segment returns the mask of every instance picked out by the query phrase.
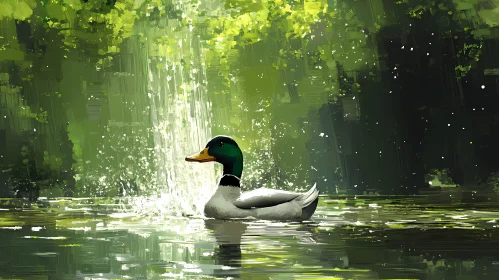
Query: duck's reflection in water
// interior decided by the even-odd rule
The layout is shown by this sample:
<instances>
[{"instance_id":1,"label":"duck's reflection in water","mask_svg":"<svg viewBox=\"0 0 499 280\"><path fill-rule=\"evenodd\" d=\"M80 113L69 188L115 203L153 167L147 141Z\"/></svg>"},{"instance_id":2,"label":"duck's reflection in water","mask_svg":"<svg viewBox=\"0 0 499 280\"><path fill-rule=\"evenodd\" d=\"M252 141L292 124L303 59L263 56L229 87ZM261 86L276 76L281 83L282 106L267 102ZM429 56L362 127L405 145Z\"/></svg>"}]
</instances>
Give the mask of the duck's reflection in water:
<instances>
[{"instance_id":1,"label":"duck's reflection in water","mask_svg":"<svg viewBox=\"0 0 499 280\"><path fill-rule=\"evenodd\" d=\"M248 225L242 221L232 220L218 220L210 219L205 221L205 225L207 229L212 231L216 241L214 256L216 264L222 266L214 271L215 277L235 277L239 278L240 274L241 261L242 257L241 248L241 241L242 235L246 232Z\"/></svg>"}]
</instances>

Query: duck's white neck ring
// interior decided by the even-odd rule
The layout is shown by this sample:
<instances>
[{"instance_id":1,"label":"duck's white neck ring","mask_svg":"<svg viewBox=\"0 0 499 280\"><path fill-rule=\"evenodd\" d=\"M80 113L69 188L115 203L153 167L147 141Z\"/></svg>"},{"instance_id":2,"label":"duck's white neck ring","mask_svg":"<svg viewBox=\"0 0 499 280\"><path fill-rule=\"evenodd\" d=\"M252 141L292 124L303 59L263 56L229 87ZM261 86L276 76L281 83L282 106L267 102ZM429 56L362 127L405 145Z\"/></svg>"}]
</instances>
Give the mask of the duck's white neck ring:
<instances>
[{"instance_id":1,"label":"duck's white neck ring","mask_svg":"<svg viewBox=\"0 0 499 280\"><path fill-rule=\"evenodd\" d=\"M240 187L240 178L234 175L230 174L225 174L221 177L219 185L221 186L225 186Z\"/></svg>"},{"instance_id":2,"label":"duck's white neck ring","mask_svg":"<svg viewBox=\"0 0 499 280\"><path fill-rule=\"evenodd\" d=\"M239 182L240 180L240 178L232 174L227 174L223 175L223 177L228 176L229 176L236 178Z\"/></svg>"}]
</instances>

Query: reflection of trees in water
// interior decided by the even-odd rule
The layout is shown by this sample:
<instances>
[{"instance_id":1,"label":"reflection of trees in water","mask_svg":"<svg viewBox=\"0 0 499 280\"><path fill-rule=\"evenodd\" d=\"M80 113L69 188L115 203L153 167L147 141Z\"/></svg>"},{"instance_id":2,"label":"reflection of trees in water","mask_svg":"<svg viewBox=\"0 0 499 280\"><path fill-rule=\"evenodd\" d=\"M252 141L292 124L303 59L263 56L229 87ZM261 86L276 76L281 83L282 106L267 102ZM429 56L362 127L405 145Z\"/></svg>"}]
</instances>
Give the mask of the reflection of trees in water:
<instances>
[{"instance_id":1,"label":"reflection of trees in water","mask_svg":"<svg viewBox=\"0 0 499 280\"><path fill-rule=\"evenodd\" d=\"M477 224L476 228L459 229L449 221L435 222L436 217L453 215L454 210L443 210L436 215L430 214L425 225L421 217L416 225L409 222L398 225L406 228L388 228L383 224L358 226L354 223L365 219L388 221L399 220L386 209L384 215L372 216L374 212L367 212L367 216L341 215L335 223L333 218L322 219L318 214L317 223L282 223L255 221L230 221L186 219L165 222L162 226L129 223L116 228L118 219L84 215L80 212L58 212L52 209L48 212L3 211L0 222L0 278L24 278L45 275L52 279L75 279L75 277L102 278L98 273L114 278L125 276L153 279L167 273L176 274L250 278L255 275L274 276L281 279L287 279L294 275L304 275L308 273L352 279L384 279L388 278L419 279L499 279L499 268L496 263L499 244L499 229L493 228L494 223L472 222L481 217L498 217L493 212L481 212L461 222ZM16 230L1 227L25 224ZM67 239L45 239L63 236ZM46 226L36 231L31 227ZM86 231L74 229L88 227ZM194 268L201 272L189 272ZM413 214L405 217L412 220Z\"/></svg>"},{"instance_id":2,"label":"reflection of trees in water","mask_svg":"<svg viewBox=\"0 0 499 280\"><path fill-rule=\"evenodd\" d=\"M442 279L490 279L499 279L499 268L496 263L498 254L496 249L499 245L498 230L494 229L483 230L442 228L432 229L413 228L399 229L378 229L370 227L351 227L342 226L330 228L326 231L320 231L317 236L318 242L329 245L323 247L320 258L322 262L328 262L334 267L340 267L334 260L343 254L349 269L368 269L381 278Z\"/></svg>"}]
</instances>

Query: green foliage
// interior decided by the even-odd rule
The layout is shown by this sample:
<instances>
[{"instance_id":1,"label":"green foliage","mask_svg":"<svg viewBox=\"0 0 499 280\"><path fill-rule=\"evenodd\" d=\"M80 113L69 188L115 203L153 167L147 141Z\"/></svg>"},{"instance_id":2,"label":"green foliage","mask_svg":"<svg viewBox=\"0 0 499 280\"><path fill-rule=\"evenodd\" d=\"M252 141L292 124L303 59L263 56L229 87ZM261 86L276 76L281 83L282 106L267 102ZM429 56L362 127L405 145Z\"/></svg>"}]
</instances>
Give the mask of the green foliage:
<instances>
[{"instance_id":1,"label":"green foliage","mask_svg":"<svg viewBox=\"0 0 499 280\"><path fill-rule=\"evenodd\" d=\"M259 144L247 143L249 169L247 180L256 185L263 178L275 177L275 154L269 152L276 145L273 141L290 136L296 139L309 132L307 127L300 127L294 123L284 124L278 120L275 100L282 102L282 85L313 83L311 76L323 78L320 85L329 96L328 101L333 102L350 92L360 92L363 86L348 74L360 69L376 68L377 50L367 46L369 32L379 31L384 24L383 14L369 22L361 17L352 1L304 0L225 0L221 8L194 0L174 2L167 0L121 0L113 1L91 0L0 0L0 18L3 32L0 37L0 61L14 61L24 86L36 79L32 67L46 61L59 65L61 57L53 56L54 49L78 54L78 58L98 65L96 71L112 65L122 49L122 43L133 35L140 35L142 47L147 48L149 57L158 56L158 70L180 64L193 70L186 79L191 79L196 73L192 61L195 55L183 51L175 32L190 32L201 37L206 52L207 64L217 71L215 75L223 77L222 85L215 92L231 92L231 113L238 109L249 120L258 120L250 123L237 116L230 116L230 126L241 128L232 132L250 139L259 139ZM95 193L95 186L104 186L101 190L111 193L119 180L142 180L133 176L153 176L154 154L148 141L151 131L134 132L135 136L122 137L123 131L105 132L94 161L84 162L83 149L79 142L87 128L74 126L68 130L80 137L72 136L73 171L89 174L88 178L84 178L87 194ZM449 21L445 34L451 38L463 35L464 39L454 39L458 48L455 68L458 76L463 77L480 58L481 46L479 42L469 43L469 38L479 38L477 28L497 25L496 12L478 7L484 0L466 1L405 0L396 2L412 19L420 19L427 15ZM0 74L0 94L11 97L4 106L19 116L34 119L34 126L49 124L48 106L30 106L20 97L22 87L10 85L9 76ZM62 168L63 158L45 151L39 174L49 174ZM16 38L16 25L23 21L29 25L34 50L27 50L27 44ZM62 97L58 90L39 93L46 101ZM265 50L257 56L265 61L257 65L252 60L257 57L243 52L253 49ZM449 176L443 171L436 171L431 174L446 182ZM28 150L22 150L23 165L29 165L34 159L28 159ZM285 108L297 115L308 105ZM174 85L191 92L193 86L185 82ZM183 56L178 64L162 58ZM137 24L150 23L147 35ZM234 84L239 80L243 80L241 93ZM476 17L466 16L468 11L475 11ZM301 94L308 94L310 87L305 87ZM124 152L121 147L132 147ZM471 26L470 21L480 23ZM339 74L336 66L343 69Z\"/></svg>"},{"instance_id":2,"label":"green foliage","mask_svg":"<svg viewBox=\"0 0 499 280\"><path fill-rule=\"evenodd\" d=\"M31 118L35 120L40 123L48 123L48 113L41 108L40 107L38 113L32 111L31 107L25 104L19 94L22 88L20 87L11 85L9 81L9 73L0 73L0 97L4 97L0 101L0 106L4 106L14 112L18 112L18 116Z\"/></svg>"},{"instance_id":3,"label":"green foliage","mask_svg":"<svg viewBox=\"0 0 499 280\"><path fill-rule=\"evenodd\" d=\"M65 50L75 49L81 44L91 44L96 45L97 54L102 55L110 54L119 52L119 46L124 39L129 38L132 34L134 24L137 17L135 2L134 0L103 1L97 0L81 1L79 0L53 0L44 5L46 17L39 17L43 22L46 28L58 30L62 37Z\"/></svg>"},{"instance_id":4,"label":"green foliage","mask_svg":"<svg viewBox=\"0 0 499 280\"><path fill-rule=\"evenodd\" d=\"M499 172L492 172L494 173L490 174L487 180L487 184L491 187L492 187L495 192L499 193Z\"/></svg>"},{"instance_id":5,"label":"green foliage","mask_svg":"<svg viewBox=\"0 0 499 280\"><path fill-rule=\"evenodd\" d=\"M58 157L54 155L49 155L48 151L44 151L43 159L43 163L48 169L53 170L60 170L62 165L62 158Z\"/></svg>"},{"instance_id":6,"label":"green foliage","mask_svg":"<svg viewBox=\"0 0 499 280\"><path fill-rule=\"evenodd\" d=\"M304 38L311 35L312 25L322 21L327 13L328 6L327 1L323 0L287 1L281 0L262 0L253 2L239 1L226 1L226 7L230 8L225 11L221 11L219 15L209 18L197 24L207 27L206 34L213 34L207 40L207 44L213 53L212 57L217 59L217 63L221 64L222 69L227 69L227 64L229 64L229 55L232 49L239 47L244 47L261 41L267 39L269 35L278 35L272 40L281 40L285 42L291 39ZM290 53L294 55L301 55L292 50L282 50L281 53ZM287 63L280 60L278 65L284 65Z\"/></svg>"},{"instance_id":7,"label":"green foliage","mask_svg":"<svg viewBox=\"0 0 499 280\"><path fill-rule=\"evenodd\" d=\"M64 175L63 164L63 158L53 155L49 155L48 151L44 151L42 164L36 164L37 155L31 144L30 144L20 146L20 164L10 166L8 169L3 170L3 172L7 172L11 177L11 184L18 197L28 198L31 200L36 200L40 191L45 191L44 195L55 194L62 197L62 191L65 190L70 183Z\"/></svg>"},{"instance_id":8,"label":"green foliage","mask_svg":"<svg viewBox=\"0 0 499 280\"><path fill-rule=\"evenodd\" d=\"M30 107L26 105L20 107L18 112L20 116L31 118L35 120L40 123L48 123L48 115L47 111L44 111L43 108L39 108L40 113L32 112L31 107Z\"/></svg>"},{"instance_id":9,"label":"green foliage","mask_svg":"<svg viewBox=\"0 0 499 280\"><path fill-rule=\"evenodd\" d=\"M447 168L443 168L445 169L433 169L428 172L429 173L425 175L425 181L428 182L432 182L432 180L435 180L445 185L453 185L454 183L449 169Z\"/></svg>"},{"instance_id":10,"label":"green foliage","mask_svg":"<svg viewBox=\"0 0 499 280\"><path fill-rule=\"evenodd\" d=\"M45 27L48 33L53 30L58 34L60 41L47 41L51 44L60 44L62 49L69 51L77 48L83 51L86 49L77 47L84 45L94 45L95 54L104 56L119 52L121 43L132 35L135 22L137 18L137 7L134 0L122 0L112 1L90 0L86 1L76 0L50 0L39 2L32 0L8 0L0 2L0 20L26 20L34 26L41 24ZM0 44L0 52L7 51L8 44Z\"/></svg>"},{"instance_id":11,"label":"green foliage","mask_svg":"<svg viewBox=\"0 0 499 280\"><path fill-rule=\"evenodd\" d=\"M468 44L464 43L464 48L463 48L459 50L457 55L456 56L461 60L464 65L458 65L455 69L457 74L457 78L466 76L466 74L471 70L473 62L478 62L481 54L482 54L482 49L481 51L482 45L480 44Z\"/></svg>"},{"instance_id":12,"label":"green foliage","mask_svg":"<svg viewBox=\"0 0 499 280\"><path fill-rule=\"evenodd\" d=\"M4 18L12 18L18 20L23 20L27 19L32 16L33 12L37 5L36 0L4 0L0 2L0 20Z\"/></svg>"},{"instance_id":13,"label":"green foliage","mask_svg":"<svg viewBox=\"0 0 499 280\"><path fill-rule=\"evenodd\" d=\"M458 48L456 57L458 58L455 68L456 72L456 78L460 78L465 77L479 59L481 54L481 44L477 43L468 44L459 37L464 34L466 40L482 40L486 35L485 28L499 25L497 10L485 8L491 6L488 0L478 0L474 1L464 0L458 0L436 1L432 0L406 1L398 1L396 4L405 5L410 16L417 19L421 19L424 14L427 13L434 17L442 19L447 19L449 23L445 28L447 29L444 33L449 37L454 39Z\"/></svg>"}]
</instances>

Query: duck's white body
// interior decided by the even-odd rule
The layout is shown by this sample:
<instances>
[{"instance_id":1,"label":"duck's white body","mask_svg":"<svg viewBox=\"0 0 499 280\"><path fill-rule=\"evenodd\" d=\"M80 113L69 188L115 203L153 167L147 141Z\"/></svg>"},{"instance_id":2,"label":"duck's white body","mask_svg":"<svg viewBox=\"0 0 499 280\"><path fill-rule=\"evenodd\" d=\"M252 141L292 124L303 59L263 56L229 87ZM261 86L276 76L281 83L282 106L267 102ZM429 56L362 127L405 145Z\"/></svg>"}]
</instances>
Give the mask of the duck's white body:
<instances>
[{"instance_id":1,"label":"duck's white body","mask_svg":"<svg viewBox=\"0 0 499 280\"><path fill-rule=\"evenodd\" d=\"M207 143L205 148L201 151L185 158L186 161L195 162L217 162L223 165L223 170L224 174L219 183L219 187L205 206L204 212L207 217L226 220L226 219L247 218L252 217L257 219L274 220L307 220L312 216L316 209L318 202L318 191L315 185L308 191L304 193L299 193L262 188L244 193L241 193L240 184L240 179L243 169L243 157L242 152L236 142L231 138L227 136L216 136Z\"/></svg>"},{"instance_id":2,"label":"duck's white body","mask_svg":"<svg viewBox=\"0 0 499 280\"><path fill-rule=\"evenodd\" d=\"M318 200L318 191L314 185L310 190L304 193L299 193L262 188L252 191L241 193L240 187L228 186L219 186L218 188L206 205L204 211L206 217L218 219L226 219L247 218L252 217L257 219L272 220L304 220L309 219L316 209Z\"/></svg>"}]
</instances>

